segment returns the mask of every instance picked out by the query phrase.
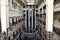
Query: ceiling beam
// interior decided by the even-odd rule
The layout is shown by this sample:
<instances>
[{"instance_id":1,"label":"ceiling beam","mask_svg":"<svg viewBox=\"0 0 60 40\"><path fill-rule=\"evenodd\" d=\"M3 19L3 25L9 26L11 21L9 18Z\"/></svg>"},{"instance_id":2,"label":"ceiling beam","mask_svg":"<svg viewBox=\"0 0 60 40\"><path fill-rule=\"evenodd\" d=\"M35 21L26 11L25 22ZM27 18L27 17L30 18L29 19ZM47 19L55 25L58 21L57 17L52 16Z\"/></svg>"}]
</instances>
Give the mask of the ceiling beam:
<instances>
[{"instance_id":1,"label":"ceiling beam","mask_svg":"<svg viewBox=\"0 0 60 40\"><path fill-rule=\"evenodd\" d=\"M23 7L26 5L21 1L23 0L15 0Z\"/></svg>"},{"instance_id":2,"label":"ceiling beam","mask_svg":"<svg viewBox=\"0 0 60 40\"><path fill-rule=\"evenodd\" d=\"M37 4L35 4L39 6L43 0L38 0Z\"/></svg>"}]
</instances>

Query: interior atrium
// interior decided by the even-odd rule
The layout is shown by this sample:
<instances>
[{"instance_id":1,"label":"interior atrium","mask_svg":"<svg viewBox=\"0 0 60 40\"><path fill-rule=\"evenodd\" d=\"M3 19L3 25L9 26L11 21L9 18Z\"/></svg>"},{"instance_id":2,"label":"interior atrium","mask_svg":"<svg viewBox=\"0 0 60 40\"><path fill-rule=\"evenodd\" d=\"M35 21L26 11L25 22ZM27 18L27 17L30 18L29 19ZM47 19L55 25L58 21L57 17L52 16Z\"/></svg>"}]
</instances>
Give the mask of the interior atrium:
<instances>
[{"instance_id":1,"label":"interior atrium","mask_svg":"<svg viewBox=\"0 0 60 40\"><path fill-rule=\"evenodd\" d=\"M0 0L0 40L60 40L60 0Z\"/></svg>"}]
</instances>

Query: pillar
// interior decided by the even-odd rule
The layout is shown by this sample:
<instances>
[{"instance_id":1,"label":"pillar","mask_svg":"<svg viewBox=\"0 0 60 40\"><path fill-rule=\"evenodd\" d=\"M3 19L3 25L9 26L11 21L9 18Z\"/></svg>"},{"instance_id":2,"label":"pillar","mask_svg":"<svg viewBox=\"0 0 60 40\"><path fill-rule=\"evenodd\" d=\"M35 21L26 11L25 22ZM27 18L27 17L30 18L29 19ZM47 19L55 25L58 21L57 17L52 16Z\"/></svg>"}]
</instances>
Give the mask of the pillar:
<instances>
[{"instance_id":1,"label":"pillar","mask_svg":"<svg viewBox=\"0 0 60 40\"><path fill-rule=\"evenodd\" d=\"M8 12L9 7L8 9L9 5L8 7L8 0L1 0L1 20L2 32L3 34L4 31L7 32L7 28L9 27L9 12L8 14L9 10Z\"/></svg>"},{"instance_id":2,"label":"pillar","mask_svg":"<svg viewBox=\"0 0 60 40\"><path fill-rule=\"evenodd\" d=\"M47 40L52 40L52 36L53 28L53 0L46 0L46 26L47 36Z\"/></svg>"}]
</instances>

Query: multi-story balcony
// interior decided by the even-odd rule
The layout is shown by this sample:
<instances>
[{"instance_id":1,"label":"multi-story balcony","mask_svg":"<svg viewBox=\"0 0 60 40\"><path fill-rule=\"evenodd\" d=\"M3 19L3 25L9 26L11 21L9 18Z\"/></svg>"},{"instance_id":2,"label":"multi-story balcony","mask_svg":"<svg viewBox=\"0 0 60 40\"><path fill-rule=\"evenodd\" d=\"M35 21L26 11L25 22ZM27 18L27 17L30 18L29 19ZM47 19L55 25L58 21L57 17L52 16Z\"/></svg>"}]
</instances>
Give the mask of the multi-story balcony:
<instances>
[{"instance_id":1,"label":"multi-story balcony","mask_svg":"<svg viewBox=\"0 0 60 40\"><path fill-rule=\"evenodd\" d=\"M54 12L60 11L60 2L57 2L54 6Z\"/></svg>"}]
</instances>

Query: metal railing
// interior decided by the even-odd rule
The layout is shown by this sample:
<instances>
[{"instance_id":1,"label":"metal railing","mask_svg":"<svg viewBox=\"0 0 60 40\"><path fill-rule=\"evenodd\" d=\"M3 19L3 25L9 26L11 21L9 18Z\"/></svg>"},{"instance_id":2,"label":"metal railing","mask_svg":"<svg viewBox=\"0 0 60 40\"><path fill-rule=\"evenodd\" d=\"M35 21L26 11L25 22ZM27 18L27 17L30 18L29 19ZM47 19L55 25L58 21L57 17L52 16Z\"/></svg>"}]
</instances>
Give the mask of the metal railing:
<instances>
[{"instance_id":1,"label":"metal railing","mask_svg":"<svg viewBox=\"0 0 60 40\"><path fill-rule=\"evenodd\" d=\"M8 40L7 34L3 33L0 33L0 40Z\"/></svg>"},{"instance_id":2,"label":"metal railing","mask_svg":"<svg viewBox=\"0 0 60 40\"><path fill-rule=\"evenodd\" d=\"M2 34L0 32L0 40L2 39Z\"/></svg>"}]
</instances>

